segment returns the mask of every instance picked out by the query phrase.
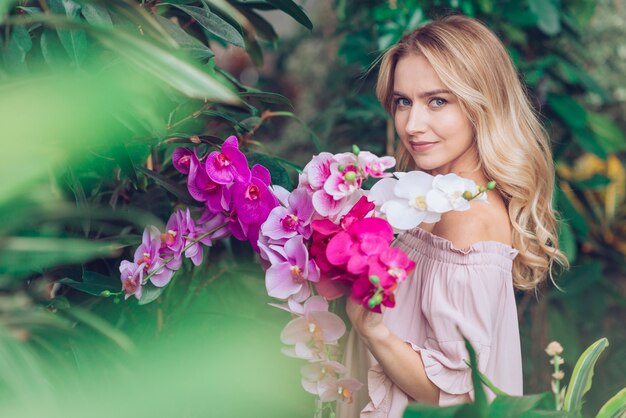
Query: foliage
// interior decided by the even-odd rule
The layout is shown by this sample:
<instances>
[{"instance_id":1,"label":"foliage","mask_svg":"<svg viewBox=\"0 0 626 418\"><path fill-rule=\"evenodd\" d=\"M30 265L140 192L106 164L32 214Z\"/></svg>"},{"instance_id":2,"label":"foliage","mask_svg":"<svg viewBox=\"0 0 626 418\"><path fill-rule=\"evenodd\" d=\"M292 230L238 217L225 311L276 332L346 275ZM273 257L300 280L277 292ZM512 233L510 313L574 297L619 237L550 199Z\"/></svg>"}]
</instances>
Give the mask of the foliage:
<instances>
[{"instance_id":1,"label":"foliage","mask_svg":"<svg viewBox=\"0 0 626 418\"><path fill-rule=\"evenodd\" d=\"M584 393L592 387L591 379L596 360L609 343L604 337L590 346L581 356L576 363L575 372L570 380L563 410L556 410L549 393L520 396L510 396L498 389L483 375L477 369L476 355L470 343L466 339L466 346L469 354L474 388L474 403L442 408L422 405L413 405L408 407L403 416L407 418L446 417L471 417L475 418L502 417L550 417L575 418L580 416ZM606 416L619 416L626 411L626 399L621 394L623 390L605 404L598 413L597 417ZM489 387L496 396L489 405L486 401L486 394L483 384Z\"/></svg>"}]
</instances>

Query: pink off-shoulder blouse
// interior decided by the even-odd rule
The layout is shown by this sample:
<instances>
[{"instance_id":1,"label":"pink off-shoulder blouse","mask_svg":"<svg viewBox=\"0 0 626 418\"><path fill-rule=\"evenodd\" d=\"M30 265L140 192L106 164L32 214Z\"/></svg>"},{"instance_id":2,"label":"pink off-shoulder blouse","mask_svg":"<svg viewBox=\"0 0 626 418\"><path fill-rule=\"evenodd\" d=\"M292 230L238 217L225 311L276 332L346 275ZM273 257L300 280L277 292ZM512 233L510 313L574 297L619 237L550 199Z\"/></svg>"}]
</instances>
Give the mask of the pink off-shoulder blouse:
<instances>
[{"instance_id":1,"label":"pink off-shoulder blouse","mask_svg":"<svg viewBox=\"0 0 626 418\"><path fill-rule=\"evenodd\" d=\"M452 242L417 228L399 236L395 244L416 261L416 268L396 290L396 307L384 311L384 323L396 335L412 346L421 356L427 376L440 390L439 405L444 406L466 402L474 398L470 370L465 361L469 359L461 334L469 339L476 351L479 369L499 388L511 395L522 395L522 366L517 313L512 281L512 263L518 251L507 245L493 241L477 242L466 251L453 248ZM348 337L344 359L351 376L366 384L354 397L353 404L338 403L337 418L399 418L411 399L385 375L382 369L353 330Z\"/></svg>"}]
</instances>

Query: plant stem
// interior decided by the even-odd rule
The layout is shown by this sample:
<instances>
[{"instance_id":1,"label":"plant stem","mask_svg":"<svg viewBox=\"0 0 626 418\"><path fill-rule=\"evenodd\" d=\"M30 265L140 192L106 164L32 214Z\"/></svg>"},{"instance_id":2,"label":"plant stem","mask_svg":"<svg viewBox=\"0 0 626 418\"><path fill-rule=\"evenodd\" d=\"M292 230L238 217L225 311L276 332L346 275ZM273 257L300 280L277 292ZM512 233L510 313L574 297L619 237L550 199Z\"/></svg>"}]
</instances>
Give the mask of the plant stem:
<instances>
[{"instance_id":1,"label":"plant stem","mask_svg":"<svg viewBox=\"0 0 626 418\"><path fill-rule=\"evenodd\" d=\"M556 409L557 411L561 410L560 395L560 380L558 379L553 378L554 383L553 390L555 398L555 403ZM554 371L555 375L559 372L559 355L557 354L553 356L554 367Z\"/></svg>"}]
</instances>

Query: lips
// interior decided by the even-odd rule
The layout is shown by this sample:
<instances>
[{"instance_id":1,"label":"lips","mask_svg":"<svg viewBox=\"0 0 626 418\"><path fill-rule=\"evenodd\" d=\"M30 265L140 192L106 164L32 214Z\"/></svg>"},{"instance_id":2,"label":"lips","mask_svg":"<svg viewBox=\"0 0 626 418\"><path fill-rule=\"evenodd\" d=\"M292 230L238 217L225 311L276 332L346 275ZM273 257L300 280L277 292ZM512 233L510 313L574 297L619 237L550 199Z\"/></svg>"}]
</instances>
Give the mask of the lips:
<instances>
[{"instance_id":1,"label":"lips","mask_svg":"<svg viewBox=\"0 0 626 418\"><path fill-rule=\"evenodd\" d=\"M426 141L414 142L410 141L409 144L412 150L417 151L419 152L428 150L436 145L439 142L430 142Z\"/></svg>"}]
</instances>

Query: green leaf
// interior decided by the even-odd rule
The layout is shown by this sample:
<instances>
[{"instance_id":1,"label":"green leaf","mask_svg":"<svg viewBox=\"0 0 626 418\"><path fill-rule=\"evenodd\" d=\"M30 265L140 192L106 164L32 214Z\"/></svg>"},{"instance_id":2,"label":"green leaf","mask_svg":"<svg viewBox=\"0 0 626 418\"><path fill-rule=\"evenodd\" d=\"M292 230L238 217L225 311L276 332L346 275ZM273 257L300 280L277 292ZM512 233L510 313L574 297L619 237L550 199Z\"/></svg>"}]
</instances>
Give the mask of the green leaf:
<instances>
[{"instance_id":1,"label":"green leaf","mask_svg":"<svg viewBox=\"0 0 626 418\"><path fill-rule=\"evenodd\" d=\"M139 305L144 305L152 302L158 298L164 291L165 287L157 287L149 282L142 286L142 294L138 302Z\"/></svg>"},{"instance_id":2,"label":"green leaf","mask_svg":"<svg viewBox=\"0 0 626 418\"><path fill-rule=\"evenodd\" d=\"M489 417L496 418L504 417L511 418L519 418L529 411L535 409L538 404L543 401L546 397L550 397L550 393L543 393L545 394L530 395L521 397L503 396L497 396L490 405L489 412Z\"/></svg>"},{"instance_id":3,"label":"green leaf","mask_svg":"<svg viewBox=\"0 0 626 418\"><path fill-rule=\"evenodd\" d=\"M541 31L550 36L553 36L557 34L561 31L560 18L559 10L551 0L528 0L528 4L531 11L533 13L537 16L538 20L537 25Z\"/></svg>"},{"instance_id":4,"label":"green leaf","mask_svg":"<svg viewBox=\"0 0 626 418\"><path fill-rule=\"evenodd\" d=\"M552 296L556 298L567 298L576 296L588 291L591 286L603 280L603 264L599 261L596 260L592 261L588 261L574 266L569 270L559 277L559 286L563 288L564 292L553 292Z\"/></svg>"},{"instance_id":5,"label":"green leaf","mask_svg":"<svg viewBox=\"0 0 626 418\"><path fill-rule=\"evenodd\" d=\"M626 137L624 133L612 119L604 115L594 112L587 112L587 123L589 128L595 135L598 141L605 150L609 153L615 153L626 150Z\"/></svg>"},{"instance_id":6,"label":"green leaf","mask_svg":"<svg viewBox=\"0 0 626 418\"><path fill-rule=\"evenodd\" d=\"M109 12L106 7L98 3L83 3L81 9L82 14L89 23L93 25L114 26Z\"/></svg>"},{"instance_id":7,"label":"green leaf","mask_svg":"<svg viewBox=\"0 0 626 418\"><path fill-rule=\"evenodd\" d=\"M189 52L192 57L196 59L207 59L213 57L214 55L213 51L206 45L194 37L189 34L178 25L169 20L159 15L155 15L156 19L170 35L180 46L184 50Z\"/></svg>"},{"instance_id":8,"label":"green leaf","mask_svg":"<svg viewBox=\"0 0 626 418\"><path fill-rule=\"evenodd\" d=\"M591 178L583 180L575 181L571 181L577 188L584 189L593 189L591 190L599 189L603 189L607 187L611 183L611 179L605 175L600 174L596 173Z\"/></svg>"},{"instance_id":9,"label":"green leaf","mask_svg":"<svg viewBox=\"0 0 626 418\"><path fill-rule=\"evenodd\" d=\"M261 164L270 171L272 184L281 186L290 191L294 189L289 176L285 168L272 157L268 155L259 153L252 153L247 155L250 166L257 164Z\"/></svg>"},{"instance_id":10,"label":"green leaf","mask_svg":"<svg viewBox=\"0 0 626 418\"><path fill-rule=\"evenodd\" d=\"M16 72L26 72L28 69L26 65L26 57L32 48L32 42L29 31L22 25L17 25L12 28L11 35L8 46L5 50L4 53L7 66Z\"/></svg>"},{"instance_id":11,"label":"green leaf","mask_svg":"<svg viewBox=\"0 0 626 418\"><path fill-rule=\"evenodd\" d=\"M583 129L577 129L573 130L574 138L576 141L584 150L593 154L604 160L608 157L608 155L605 149L599 142L597 138L587 127Z\"/></svg>"},{"instance_id":12,"label":"green leaf","mask_svg":"<svg viewBox=\"0 0 626 418\"><path fill-rule=\"evenodd\" d=\"M65 53L56 33L52 30L45 28L41 34L40 39L40 48L45 61L51 69L57 72L63 72L68 69L67 54Z\"/></svg>"},{"instance_id":13,"label":"green leaf","mask_svg":"<svg viewBox=\"0 0 626 418\"><path fill-rule=\"evenodd\" d=\"M0 0L0 22L1 24L4 20L7 14L11 8L17 1L18 0Z\"/></svg>"},{"instance_id":14,"label":"green leaf","mask_svg":"<svg viewBox=\"0 0 626 418\"><path fill-rule=\"evenodd\" d=\"M116 283L111 277L102 275L96 272L86 271L83 276L83 280L79 282L70 278L64 278L58 281L60 283L89 294L97 296L101 296L101 294L104 290L115 292L119 291L121 287L119 280Z\"/></svg>"},{"instance_id":15,"label":"green leaf","mask_svg":"<svg viewBox=\"0 0 626 418\"><path fill-rule=\"evenodd\" d=\"M626 413L626 387L625 387L607 401L600 409L597 414L595 418L622 418Z\"/></svg>"},{"instance_id":16,"label":"green leaf","mask_svg":"<svg viewBox=\"0 0 626 418\"><path fill-rule=\"evenodd\" d=\"M59 29L57 31L61 43L77 68L79 69L86 56L87 52L87 38L85 32L80 30ZM69 0L49 0L48 2L50 9L55 13L60 14L64 14L71 19L77 18L81 7L73 1Z\"/></svg>"},{"instance_id":17,"label":"green leaf","mask_svg":"<svg viewBox=\"0 0 626 418\"><path fill-rule=\"evenodd\" d=\"M211 12L208 8L202 8L193 6L173 5L186 13L200 24L205 29L209 32L230 43L241 48L245 48L245 42L239 30L216 14Z\"/></svg>"},{"instance_id":18,"label":"green leaf","mask_svg":"<svg viewBox=\"0 0 626 418\"><path fill-rule=\"evenodd\" d=\"M163 188L178 198L181 202L187 205L198 205L199 202L195 201L188 191L186 187L175 182L159 174L147 169L143 167L138 167L138 170L154 181L157 185Z\"/></svg>"},{"instance_id":19,"label":"green leaf","mask_svg":"<svg viewBox=\"0 0 626 418\"><path fill-rule=\"evenodd\" d=\"M559 245L561 249L566 255L570 263L572 263L576 260L577 256L577 250L576 237L569 223L562 221L558 223L558 229Z\"/></svg>"},{"instance_id":20,"label":"green leaf","mask_svg":"<svg viewBox=\"0 0 626 418\"><path fill-rule=\"evenodd\" d=\"M279 104L287 106L293 110L293 105L289 99L282 95L277 93L265 92L254 89L248 89L247 91L240 93L240 97L257 99L264 103Z\"/></svg>"},{"instance_id":21,"label":"green leaf","mask_svg":"<svg viewBox=\"0 0 626 418\"><path fill-rule=\"evenodd\" d=\"M577 413L581 413L582 405L584 395L592 387L592 379L594 371L594 367L600 355L606 348L609 344L607 338L601 338L586 349L580 357L577 362L572 373L572 376L567 387L563 405L563 410Z\"/></svg>"},{"instance_id":22,"label":"green leaf","mask_svg":"<svg viewBox=\"0 0 626 418\"><path fill-rule=\"evenodd\" d=\"M482 385L481 379L478 370L478 365L475 351L467 338L464 338L467 351L468 351L472 374L472 379L474 390L474 403L470 405L472 410L472 416L477 418L482 417L486 417L488 412L488 405L485 391Z\"/></svg>"},{"instance_id":23,"label":"green leaf","mask_svg":"<svg viewBox=\"0 0 626 418\"><path fill-rule=\"evenodd\" d=\"M289 15L293 18L298 22L310 30L314 29L312 23L302 8L291 0L265 0L270 4L283 11Z\"/></svg>"},{"instance_id":24,"label":"green leaf","mask_svg":"<svg viewBox=\"0 0 626 418\"><path fill-rule=\"evenodd\" d=\"M463 416L460 412L464 410L468 405L457 405L445 407L438 407L412 403L407 407L402 416L404 418L451 418Z\"/></svg>"},{"instance_id":25,"label":"green leaf","mask_svg":"<svg viewBox=\"0 0 626 418\"><path fill-rule=\"evenodd\" d=\"M248 19L253 26L255 30L261 37L270 42L274 43L278 40L278 36L273 27L267 20L255 12L249 9L240 9L241 13Z\"/></svg>"},{"instance_id":26,"label":"green leaf","mask_svg":"<svg viewBox=\"0 0 626 418\"><path fill-rule=\"evenodd\" d=\"M569 96L550 94L547 99L547 102L550 107L567 125L575 129L582 129L585 127L587 118L587 113L584 108Z\"/></svg>"},{"instance_id":27,"label":"green leaf","mask_svg":"<svg viewBox=\"0 0 626 418\"><path fill-rule=\"evenodd\" d=\"M64 311L64 313L73 317L82 323L90 327L115 342L120 347L126 351L131 351L134 349L134 345L131 339L125 334L97 315L87 310L75 307Z\"/></svg>"}]
</instances>

